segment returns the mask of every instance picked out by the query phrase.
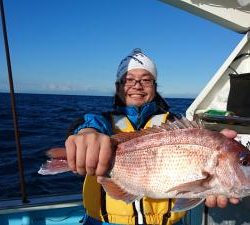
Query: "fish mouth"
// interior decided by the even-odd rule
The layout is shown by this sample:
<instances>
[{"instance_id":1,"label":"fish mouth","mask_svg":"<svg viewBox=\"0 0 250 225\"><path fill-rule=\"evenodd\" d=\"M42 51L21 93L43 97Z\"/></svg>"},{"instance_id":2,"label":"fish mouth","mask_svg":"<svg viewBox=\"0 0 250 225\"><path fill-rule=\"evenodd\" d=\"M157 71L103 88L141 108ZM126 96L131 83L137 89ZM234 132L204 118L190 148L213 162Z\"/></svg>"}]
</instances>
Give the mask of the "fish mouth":
<instances>
[{"instance_id":1,"label":"fish mouth","mask_svg":"<svg viewBox=\"0 0 250 225\"><path fill-rule=\"evenodd\" d=\"M250 184L250 166L240 166L240 168L243 172L244 175L249 181Z\"/></svg>"}]
</instances>

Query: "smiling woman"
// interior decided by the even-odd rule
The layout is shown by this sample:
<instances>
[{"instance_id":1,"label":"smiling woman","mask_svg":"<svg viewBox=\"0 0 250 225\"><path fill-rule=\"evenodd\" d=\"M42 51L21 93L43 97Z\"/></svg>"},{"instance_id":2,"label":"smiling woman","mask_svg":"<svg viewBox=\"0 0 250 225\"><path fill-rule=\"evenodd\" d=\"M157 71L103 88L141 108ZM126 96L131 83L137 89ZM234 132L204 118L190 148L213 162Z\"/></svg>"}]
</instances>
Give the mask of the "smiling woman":
<instances>
[{"instance_id":1,"label":"smiling woman","mask_svg":"<svg viewBox=\"0 0 250 225\"><path fill-rule=\"evenodd\" d=\"M83 194L84 207L86 210L87 223L103 224L161 224L168 225L178 222L185 214L185 212L170 212L174 202L170 199L152 199L145 197L128 204L118 200L113 199L109 194L104 191L102 187L97 181L97 176L104 176L108 171L113 161L115 151L111 143L110 135L123 132L130 132L158 125L165 121L173 119L174 114L169 111L168 105L162 97L158 94L156 85L157 73L156 67L153 61L144 53L139 49L134 49L131 53L122 60L118 68L116 83L116 87L115 104L112 111L96 114L87 114L83 115L84 121L73 130L73 135L70 135L66 141L67 160L71 169L82 175L86 175L84 183Z\"/></svg>"},{"instance_id":2,"label":"smiling woman","mask_svg":"<svg viewBox=\"0 0 250 225\"><path fill-rule=\"evenodd\" d=\"M124 76L123 76L121 80L116 82L117 94L126 105L135 105L139 107L143 104L143 103L152 101L155 96L156 89L154 77L147 71L143 69L132 69Z\"/></svg>"},{"instance_id":3,"label":"smiling woman","mask_svg":"<svg viewBox=\"0 0 250 225\"><path fill-rule=\"evenodd\" d=\"M120 98L124 105L131 106L129 105L134 105L139 107L145 103L150 102L154 99L156 92L156 86L157 72L156 67L152 60L142 53L140 49L134 49L131 54L123 59L120 64L118 68L116 84L116 95Z\"/></svg>"}]
</instances>

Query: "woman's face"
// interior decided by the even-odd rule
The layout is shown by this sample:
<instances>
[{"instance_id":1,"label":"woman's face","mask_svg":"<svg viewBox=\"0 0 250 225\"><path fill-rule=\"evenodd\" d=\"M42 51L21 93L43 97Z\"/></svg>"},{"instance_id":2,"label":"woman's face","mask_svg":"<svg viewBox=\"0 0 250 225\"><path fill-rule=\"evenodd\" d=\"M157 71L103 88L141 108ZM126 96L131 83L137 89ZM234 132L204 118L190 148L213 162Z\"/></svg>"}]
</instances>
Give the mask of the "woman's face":
<instances>
[{"instance_id":1,"label":"woman's face","mask_svg":"<svg viewBox=\"0 0 250 225\"><path fill-rule=\"evenodd\" d=\"M154 98L156 93L155 82L154 77L147 70L143 69L133 69L129 71L121 78L121 82L118 83L116 87L117 89L117 94L120 98L127 106L130 105L136 106L140 107L141 106L145 103L152 101Z\"/></svg>"}]
</instances>

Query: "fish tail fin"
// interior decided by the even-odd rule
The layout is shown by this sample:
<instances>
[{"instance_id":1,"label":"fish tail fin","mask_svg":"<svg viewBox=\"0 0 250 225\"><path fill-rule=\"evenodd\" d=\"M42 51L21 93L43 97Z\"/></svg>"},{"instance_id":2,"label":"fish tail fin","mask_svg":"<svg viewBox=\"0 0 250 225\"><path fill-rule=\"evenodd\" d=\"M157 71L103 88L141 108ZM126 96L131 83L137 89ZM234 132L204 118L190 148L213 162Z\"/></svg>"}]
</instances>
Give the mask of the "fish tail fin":
<instances>
[{"instance_id":1,"label":"fish tail fin","mask_svg":"<svg viewBox=\"0 0 250 225\"><path fill-rule=\"evenodd\" d=\"M61 159L54 159L50 160L46 160L48 161L44 164L43 163L41 167L38 172L38 173L42 175L54 175L56 174L70 171L69 167L68 166L67 160Z\"/></svg>"},{"instance_id":2,"label":"fish tail fin","mask_svg":"<svg viewBox=\"0 0 250 225\"><path fill-rule=\"evenodd\" d=\"M63 147L55 147L57 148L52 148L47 151L46 154L49 158L56 159L64 159L68 158L66 156L66 149Z\"/></svg>"}]
</instances>

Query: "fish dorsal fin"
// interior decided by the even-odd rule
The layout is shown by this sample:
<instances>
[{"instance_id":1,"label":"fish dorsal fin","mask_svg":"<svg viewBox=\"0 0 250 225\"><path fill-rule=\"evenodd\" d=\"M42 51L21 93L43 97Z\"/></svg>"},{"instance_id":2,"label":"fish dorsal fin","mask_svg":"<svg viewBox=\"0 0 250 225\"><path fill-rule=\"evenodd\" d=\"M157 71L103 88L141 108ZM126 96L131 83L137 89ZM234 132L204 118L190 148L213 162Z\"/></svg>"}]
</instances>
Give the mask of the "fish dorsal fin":
<instances>
[{"instance_id":1,"label":"fish dorsal fin","mask_svg":"<svg viewBox=\"0 0 250 225\"><path fill-rule=\"evenodd\" d=\"M180 129L197 128L203 128L203 126L200 120L193 121L189 121L186 117L183 116L179 119L175 117L174 120L175 121L167 121L164 123L162 123L160 127L161 127L166 130L176 130Z\"/></svg>"},{"instance_id":2,"label":"fish dorsal fin","mask_svg":"<svg viewBox=\"0 0 250 225\"><path fill-rule=\"evenodd\" d=\"M154 125L153 127L139 130L141 131L127 132L123 132L116 134L111 137L113 144L117 145L117 144L125 142L138 137L146 135L155 133L164 132L172 130L184 129L193 128L202 128L203 126L199 120L195 121L189 121L186 117L182 116L180 119L176 118L174 118L174 121L167 121L159 126Z\"/></svg>"}]
</instances>

